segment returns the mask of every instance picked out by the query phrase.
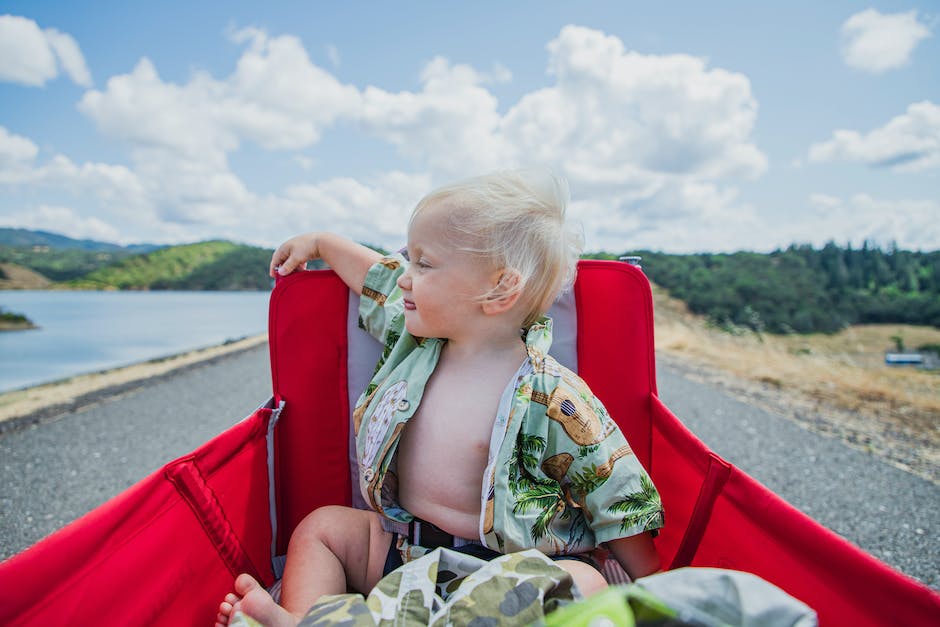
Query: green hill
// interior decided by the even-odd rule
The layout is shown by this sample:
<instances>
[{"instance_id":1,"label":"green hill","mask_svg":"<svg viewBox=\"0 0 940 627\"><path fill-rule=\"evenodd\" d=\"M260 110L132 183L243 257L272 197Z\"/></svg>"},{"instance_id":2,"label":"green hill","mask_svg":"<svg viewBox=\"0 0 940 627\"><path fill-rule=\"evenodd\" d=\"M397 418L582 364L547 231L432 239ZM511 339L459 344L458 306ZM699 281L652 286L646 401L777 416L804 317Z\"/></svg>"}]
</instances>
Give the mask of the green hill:
<instances>
[{"instance_id":1,"label":"green hill","mask_svg":"<svg viewBox=\"0 0 940 627\"><path fill-rule=\"evenodd\" d=\"M14 228L0 227L0 263L12 264L29 269L52 281L67 281L81 277L98 269L130 256L153 251L160 247L149 244L141 244L126 246L86 239L80 240L49 232Z\"/></svg>"},{"instance_id":2,"label":"green hill","mask_svg":"<svg viewBox=\"0 0 940 627\"><path fill-rule=\"evenodd\" d=\"M7 246L17 248L45 247L63 250L81 250L97 252L112 252L123 251L131 253L149 252L160 247L152 244L138 244L126 246L94 240L84 239L79 240L55 233L44 231L5 227L0 227L0 246Z\"/></svg>"},{"instance_id":3,"label":"green hill","mask_svg":"<svg viewBox=\"0 0 940 627\"><path fill-rule=\"evenodd\" d=\"M78 289L119 289L142 290L152 289L175 290L270 290L271 280L266 273L272 251L226 241L209 241L200 243L163 248L147 254L131 256L66 283L65 286Z\"/></svg>"}]
</instances>

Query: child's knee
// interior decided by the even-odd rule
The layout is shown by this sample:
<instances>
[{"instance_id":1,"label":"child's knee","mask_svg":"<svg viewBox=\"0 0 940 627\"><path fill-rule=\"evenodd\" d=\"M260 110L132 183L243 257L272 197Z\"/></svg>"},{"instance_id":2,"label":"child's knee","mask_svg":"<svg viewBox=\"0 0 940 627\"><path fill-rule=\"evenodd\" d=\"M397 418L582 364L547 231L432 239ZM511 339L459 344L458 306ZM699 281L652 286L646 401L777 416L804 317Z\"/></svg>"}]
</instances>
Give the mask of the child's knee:
<instances>
[{"instance_id":1,"label":"child's knee","mask_svg":"<svg viewBox=\"0 0 940 627\"><path fill-rule=\"evenodd\" d=\"M342 506L331 505L321 507L313 511L303 518L291 535L291 543L298 542L306 542L312 540L326 541L334 531L343 529L348 518L350 508Z\"/></svg>"},{"instance_id":2,"label":"child's knee","mask_svg":"<svg viewBox=\"0 0 940 627\"><path fill-rule=\"evenodd\" d=\"M590 596L606 588L608 583L601 573L595 568L581 561L575 560L559 560L554 563L564 569L571 575L574 582L580 592L586 597Z\"/></svg>"}]
</instances>

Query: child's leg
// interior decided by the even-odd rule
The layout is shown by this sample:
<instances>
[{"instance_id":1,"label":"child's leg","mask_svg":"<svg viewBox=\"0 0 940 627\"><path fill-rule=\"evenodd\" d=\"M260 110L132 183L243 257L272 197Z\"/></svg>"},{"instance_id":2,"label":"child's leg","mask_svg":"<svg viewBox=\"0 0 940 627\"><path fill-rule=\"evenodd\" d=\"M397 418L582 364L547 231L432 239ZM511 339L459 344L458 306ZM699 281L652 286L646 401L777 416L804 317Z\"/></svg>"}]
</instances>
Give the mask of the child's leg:
<instances>
[{"instance_id":1,"label":"child's leg","mask_svg":"<svg viewBox=\"0 0 940 627\"><path fill-rule=\"evenodd\" d=\"M558 559L553 562L568 572L572 577L575 584L584 597L589 597L607 587L608 583L601 573L595 568L583 561L570 559Z\"/></svg>"},{"instance_id":2,"label":"child's leg","mask_svg":"<svg viewBox=\"0 0 940 627\"><path fill-rule=\"evenodd\" d=\"M349 587L366 595L381 577L392 535L383 530L377 513L338 506L327 506L314 511L302 520L291 536L282 584L281 606L277 605L268 593L251 577L243 574L236 581L234 594L228 594L221 605L217 624L226 625L232 613L239 610L271 627L282 625L296 625L314 603L323 595L345 593Z\"/></svg>"},{"instance_id":3,"label":"child's leg","mask_svg":"<svg viewBox=\"0 0 940 627\"><path fill-rule=\"evenodd\" d=\"M382 529L379 517L375 512L339 506L327 506L315 510L300 523L291 536L282 584L281 605L295 615L302 616L323 595L345 593L349 588L367 595L381 578L392 535Z\"/></svg>"}]
</instances>

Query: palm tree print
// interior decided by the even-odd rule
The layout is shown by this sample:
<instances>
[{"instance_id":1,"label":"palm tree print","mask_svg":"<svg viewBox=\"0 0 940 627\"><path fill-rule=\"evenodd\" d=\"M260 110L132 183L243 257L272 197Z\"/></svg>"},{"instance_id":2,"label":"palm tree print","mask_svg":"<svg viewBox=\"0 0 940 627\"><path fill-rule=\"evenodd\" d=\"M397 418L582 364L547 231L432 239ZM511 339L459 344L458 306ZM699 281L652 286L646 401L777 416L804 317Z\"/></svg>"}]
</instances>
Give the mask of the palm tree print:
<instances>
[{"instance_id":1,"label":"palm tree print","mask_svg":"<svg viewBox=\"0 0 940 627\"><path fill-rule=\"evenodd\" d=\"M540 456L546 445L545 439L539 436L520 433L517 437L515 446L509 461L509 481L512 491L516 493L532 485L534 480L530 469L537 468Z\"/></svg>"},{"instance_id":2,"label":"palm tree print","mask_svg":"<svg viewBox=\"0 0 940 627\"><path fill-rule=\"evenodd\" d=\"M523 514L535 510L539 511L537 518L530 531L532 540L536 542L547 535L551 536L552 543L558 548L559 544L558 539L551 532L550 526L555 517L565 509L564 495L556 482L542 482L533 484L516 494L516 502L513 508L513 514Z\"/></svg>"},{"instance_id":3,"label":"palm tree print","mask_svg":"<svg viewBox=\"0 0 940 627\"><path fill-rule=\"evenodd\" d=\"M584 468L581 472L574 474L571 478L571 486L584 497L595 490L606 482L608 477L600 475L596 464L591 464L590 469Z\"/></svg>"},{"instance_id":4,"label":"palm tree print","mask_svg":"<svg viewBox=\"0 0 940 627\"><path fill-rule=\"evenodd\" d=\"M608 507L608 513L624 514L621 524L621 532L639 526L645 530L661 527L663 523L663 510L660 496L647 474L641 474L640 479L640 490L627 495L621 500L614 503Z\"/></svg>"}]
</instances>

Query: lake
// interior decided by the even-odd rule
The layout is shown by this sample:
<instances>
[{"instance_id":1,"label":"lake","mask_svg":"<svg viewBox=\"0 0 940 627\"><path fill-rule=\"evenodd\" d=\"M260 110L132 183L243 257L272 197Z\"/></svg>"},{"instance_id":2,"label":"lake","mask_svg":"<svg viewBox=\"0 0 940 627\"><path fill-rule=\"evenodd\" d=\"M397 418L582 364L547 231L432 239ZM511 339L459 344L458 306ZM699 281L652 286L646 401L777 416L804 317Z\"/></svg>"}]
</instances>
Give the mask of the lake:
<instances>
[{"instance_id":1,"label":"lake","mask_svg":"<svg viewBox=\"0 0 940 627\"><path fill-rule=\"evenodd\" d=\"M0 290L0 304L5 310L25 315L41 328L32 330L0 332L0 392L7 391L180 353L262 333L267 329L268 292L191 292L169 291L129 292L101 291L22 291Z\"/></svg>"}]
</instances>

